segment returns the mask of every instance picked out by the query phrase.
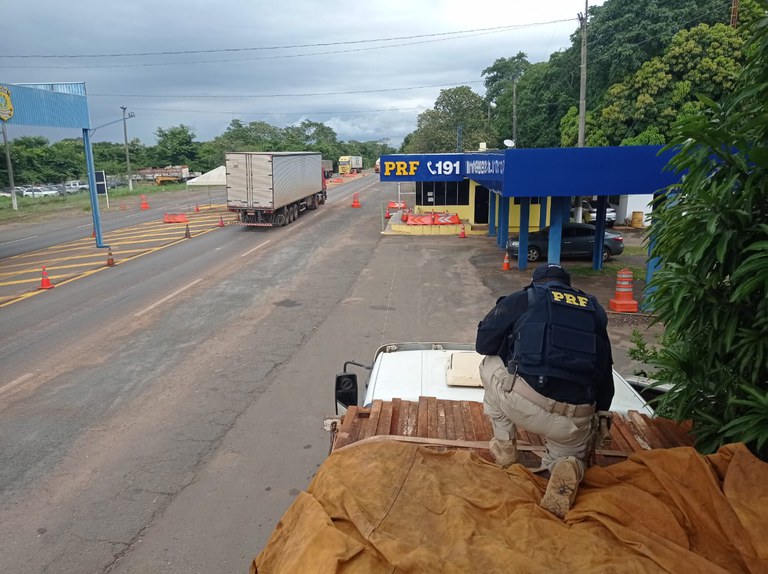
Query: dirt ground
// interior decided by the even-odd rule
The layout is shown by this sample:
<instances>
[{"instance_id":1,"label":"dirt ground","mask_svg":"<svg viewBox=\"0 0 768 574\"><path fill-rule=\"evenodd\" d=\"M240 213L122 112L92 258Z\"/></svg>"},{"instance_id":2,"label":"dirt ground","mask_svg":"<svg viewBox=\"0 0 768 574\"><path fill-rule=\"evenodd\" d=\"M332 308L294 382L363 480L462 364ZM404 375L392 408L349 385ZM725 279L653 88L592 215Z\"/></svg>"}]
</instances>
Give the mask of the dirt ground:
<instances>
[{"instance_id":1,"label":"dirt ground","mask_svg":"<svg viewBox=\"0 0 768 574\"><path fill-rule=\"evenodd\" d=\"M572 274L572 285L597 297L608 313L609 319L608 329L613 351L614 368L623 376L647 376L649 367L631 359L628 353L633 346L632 337L634 331L639 331L650 344L664 331L661 325L651 325L651 317L642 311L630 314L613 312L609 306L610 299L615 298L616 278L616 268L631 267L635 272L633 279L633 297L641 307L646 282L644 273L646 257L643 247L643 230L629 227L617 227L613 230L623 233L626 252L610 260L607 265L610 270L600 274L591 272L591 260L564 260L561 265ZM527 270L521 271L514 268L510 271L502 271L496 260L498 256L496 251L493 261L483 262L475 261L483 276L483 281L492 291L495 297L500 297L528 284L535 264L530 265ZM641 276L636 270L642 270Z\"/></svg>"}]
</instances>

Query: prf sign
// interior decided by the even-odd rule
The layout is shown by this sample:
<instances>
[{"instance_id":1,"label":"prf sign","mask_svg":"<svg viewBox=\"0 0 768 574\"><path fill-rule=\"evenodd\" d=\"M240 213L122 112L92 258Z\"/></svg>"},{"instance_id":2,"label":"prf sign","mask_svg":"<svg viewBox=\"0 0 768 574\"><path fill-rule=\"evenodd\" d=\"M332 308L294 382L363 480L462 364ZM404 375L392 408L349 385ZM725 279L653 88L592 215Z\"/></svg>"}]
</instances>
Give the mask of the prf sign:
<instances>
[{"instance_id":1,"label":"prf sign","mask_svg":"<svg viewBox=\"0 0 768 574\"><path fill-rule=\"evenodd\" d=\"M404 154L402 155L385 155L380 158L380 181L457 181L463 179L462 168L462 154Z\"/></svg>"}]
</instances>

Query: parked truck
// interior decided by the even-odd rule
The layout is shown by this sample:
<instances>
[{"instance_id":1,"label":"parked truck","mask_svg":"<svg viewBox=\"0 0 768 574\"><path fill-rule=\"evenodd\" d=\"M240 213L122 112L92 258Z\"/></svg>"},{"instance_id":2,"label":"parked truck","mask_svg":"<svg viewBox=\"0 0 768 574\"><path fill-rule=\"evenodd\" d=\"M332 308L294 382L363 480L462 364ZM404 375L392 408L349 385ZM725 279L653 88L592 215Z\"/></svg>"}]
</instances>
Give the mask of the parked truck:
<instances>
[{"instance_id":1,"label":"parked truck","mask_svg":"<svg viewBox=\"0 0 768 574\"><path fill-rule=\"evenodd\" d=\"M310 152L232 152L225 154L227 209L238 214L238 219L235 223L239 225L260 227L283 226L297 219L302 211L315 209L326 201L326 186L320 153Z\"/></svg>"},{"instance_id":2,"label":"parked truck","mask_svg":"<svg viewBox=\"0 0 768 574\"><path fill-rule=\"evenodd\" d=\"M363 161L362 156L340 156L338 164L340 174L349 174L360 173L363 168Z\"/></svg>"},{"instance_id":3,"label":"parked truck","mask_svg":"<svg viewBox=\"0 0 768 574\"><path fill-rule=\"evenodd\" d=\"M158 185L165 185L171 183L180 183L186 181L192 177L188 165L179 165L175 166L167 166L163 168L147 168L139 169L137 173L139 178L143 180L152 180Z\"/></svg>"},{"instance_id":4,"label":"parked truck","mask_svg":"<svg viewBox=\"0 0 768 574\"><path fill-rule=\"evenodd\" d=\"M334 160L327 160L323 159L322 164L323 174L326 179L331 178L334 172Z\"/></svg>"},{"instance_id":5,"label":"parked truck","mask_svg":"<svg viewBox=\"0 0 768 574\"><path fill-rule=\"evenodd\" d=\"M435 343L390 343L379 348L371 364L348 360L336 378L337 416L324 421L332 435L331 452L306 490L297 496L261 552L252 561L250 572L302 572L344 573L533 571L601 572L762 571L768 546L764 536L768 523L768 502L763 502L754 486L768 480L768 470L742 445L730 445L709 458L695 452L689 425L660 418L616 371L610 448L595 450L595 466L588 469L574 506L563 520L538 506L548 481L540 466L545 447L541 436L518 429L518 463L504 470L494 463L487 446L493 430L484 412L478 366L482 358L471 344ZM358 384L357 371L369 371L366 382ZM768 486L759 486L758 490L768 501ZM750 506L755 503L766 510L764 515Z\"/></svg>"}]
</instances>

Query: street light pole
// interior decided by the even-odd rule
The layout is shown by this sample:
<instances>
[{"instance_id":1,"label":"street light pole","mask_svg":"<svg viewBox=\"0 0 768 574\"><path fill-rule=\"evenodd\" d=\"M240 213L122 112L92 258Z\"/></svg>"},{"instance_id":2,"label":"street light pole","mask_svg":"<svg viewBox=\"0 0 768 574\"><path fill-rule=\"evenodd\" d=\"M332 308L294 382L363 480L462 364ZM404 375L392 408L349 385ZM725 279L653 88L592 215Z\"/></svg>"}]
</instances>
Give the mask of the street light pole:
<instances>
[{"instance_id":1,"label":"street light pole","mask_svg":"<svg viewBox=\"0 0 768 574\"><path fill-rule=\"evenodd\" d=\"M124 142L126 159L127 169L128 183L129 191L132 192L133 190L131 175L130 161L128 143L127 133L126 114L127 106L121 106L123 114L124 138ZM133 116L133 113L130 114Z\"/></svg>"}]
</instances>

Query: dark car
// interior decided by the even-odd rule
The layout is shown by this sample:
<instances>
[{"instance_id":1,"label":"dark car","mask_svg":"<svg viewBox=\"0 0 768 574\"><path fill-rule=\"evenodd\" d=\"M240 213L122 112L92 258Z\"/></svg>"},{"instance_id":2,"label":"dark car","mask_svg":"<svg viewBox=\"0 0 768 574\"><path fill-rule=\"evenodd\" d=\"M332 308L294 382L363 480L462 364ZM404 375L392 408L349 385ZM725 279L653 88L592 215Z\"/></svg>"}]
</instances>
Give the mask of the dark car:
<instances>
[{"instance_id":1,"label":"dark car","mask_svg":"<svg viewBox=\"0 0 768 574\"><path fill-rule=\"evenodd\" d=\"M594 250L595 236L595 226L587 224L564 223L562 229L561 257L591 257ZM545 258L548 251L549 233L551 228L547 227L539 231L528 233L528 261L535 262ZM601 260L605 261L612 256L621 254L624 250L623 237L620 233L605 230L605 237ZM507 252L511 258L517 258L519 243L518 237L511 237L507 243Z\"/></svg>"}]
</instances>

